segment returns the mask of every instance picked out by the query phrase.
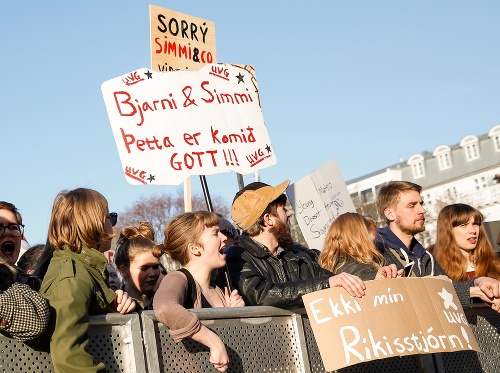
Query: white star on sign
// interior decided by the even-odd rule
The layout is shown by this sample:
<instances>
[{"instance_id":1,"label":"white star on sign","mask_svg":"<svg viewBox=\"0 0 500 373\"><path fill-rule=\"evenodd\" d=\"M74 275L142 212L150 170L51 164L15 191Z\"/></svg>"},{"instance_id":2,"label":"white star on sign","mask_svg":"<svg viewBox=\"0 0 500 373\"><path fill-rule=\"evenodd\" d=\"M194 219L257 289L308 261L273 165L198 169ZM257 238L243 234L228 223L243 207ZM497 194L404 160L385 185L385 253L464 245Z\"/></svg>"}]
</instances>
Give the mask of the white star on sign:
<instances>
[{"instance_id":1,"label":"white star on sign","mask_svg":"<svg viewBox=\"0 0 500 373\"><path fill-rule=\"evenodd\" d=\"M444 305L446 309L450 308L450 305L453 309L457 310L459 308L454 304L453 299L453 295L450 293L444 288L443 287L441 292L438 292L438 294L444 301Z\"/></svg>"}]
</instances>

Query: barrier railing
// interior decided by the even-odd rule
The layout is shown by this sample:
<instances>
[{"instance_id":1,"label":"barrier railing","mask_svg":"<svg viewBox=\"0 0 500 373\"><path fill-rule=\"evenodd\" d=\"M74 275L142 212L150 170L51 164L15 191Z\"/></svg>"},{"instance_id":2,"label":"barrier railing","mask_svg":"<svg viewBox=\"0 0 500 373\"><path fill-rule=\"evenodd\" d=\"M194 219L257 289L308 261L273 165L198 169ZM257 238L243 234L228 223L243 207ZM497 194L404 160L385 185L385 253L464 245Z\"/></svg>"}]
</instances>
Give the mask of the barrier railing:
<instances>
[{"instance_id":1,"label":"barrier railing","mask_svg":"<svg viewBox=\"0 0 500 373\"><path fill-rule=\"evenodd\" d=\"M204 324L216 332L226 345L231 362L227 372L299 372L312 373L325 372L307 315L304 310L289 311L270 307L245 307L234 309L225 308L193 310ZM91 317L89 353L106 364L108 372L158 373L181 372L215 372L209 361L209 352L206 347L190 339L175 343L170 336L167 327L157 322L152 310L137 314L126 315L110 314ZM483 353L468 351L441 354L413 355L366 362L342 369L337 372L371 372L375 371L394 372L500 372L500 315L485 306L465 311L469 322ZM0 335L0 372L52 372L53 368L47 348L48 341L25 344Z\"/></svg>"}]
</instances>

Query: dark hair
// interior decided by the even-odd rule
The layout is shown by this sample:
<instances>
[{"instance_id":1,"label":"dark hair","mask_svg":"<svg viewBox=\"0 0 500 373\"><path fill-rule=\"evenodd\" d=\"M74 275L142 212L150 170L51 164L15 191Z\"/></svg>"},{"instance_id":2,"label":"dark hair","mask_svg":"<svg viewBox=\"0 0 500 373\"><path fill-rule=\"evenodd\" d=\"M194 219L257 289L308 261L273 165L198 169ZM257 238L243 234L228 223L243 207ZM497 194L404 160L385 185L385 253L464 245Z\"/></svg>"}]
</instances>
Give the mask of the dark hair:
<instances>
[{"instance_id":1,"label":"dark hair","mask_svg":"<svg viewBox=\"0 0 500 373\"><path fill-rule=\"evenodd\" d=\"M155 232L152 226L149 222L141 222L138 227L133 226L124 228L121 232L117 242L117 247L114 259L117 269L121 266L129 267L131 262L139 252L152 252L156 244L154 241Z\"/></svg>"},{"instance_id":2,"label":"dark hair","mask_svg":"<svg viewBox=\"0 0 500 373\"><path fill-rule=\"evenodd\" d=\"M11 203L4 201L0 201L0 210L7 210L11 212L15 215L17 223L20 224L22 224L22 219L21 215L15 205Z\"/></svg>"},{"instance_id":3,"label":"dark hair","mask_svg":"<svg viewBox=\"0 0 500 373\"><path fill-rule=\"evenodd\" d=\"M41 256L42 252L45 247L45 244L38 244L31 247L24 252L19 258L16 265L20 268L25 272L29 273L29 271L34 271L35 268Z\"/></svg>"}]
</instances>

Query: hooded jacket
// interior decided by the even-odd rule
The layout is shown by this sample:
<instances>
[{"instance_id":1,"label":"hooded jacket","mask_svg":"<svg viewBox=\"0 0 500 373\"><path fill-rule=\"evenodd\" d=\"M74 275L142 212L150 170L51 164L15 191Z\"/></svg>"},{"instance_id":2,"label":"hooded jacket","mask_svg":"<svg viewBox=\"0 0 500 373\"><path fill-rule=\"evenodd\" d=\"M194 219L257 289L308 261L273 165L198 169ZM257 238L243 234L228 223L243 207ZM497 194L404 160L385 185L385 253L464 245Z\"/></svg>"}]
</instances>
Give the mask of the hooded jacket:
<instances>
[{"instance_id":1,"label":"hooded jacket","mask_svg":"<svg viewBox=\"0 0 500 373\"><path fill-rule=\"evenodd\" d=\"M388 225L387 227L378 229L378 234L376 240L377 247L384 257L385 261L385 265L395 264L398 270L404 268L404 264L408 264L412 261L415 263L413 267L413 275L417 277L447 275L431 254L413 237L409 249L391 230ZM452 281L454 287L458 297L464 309L471 308L472 304L470 296L470 289L474 284L474 280L463 282L458 282Z\"/></svg>"}]
</instances>

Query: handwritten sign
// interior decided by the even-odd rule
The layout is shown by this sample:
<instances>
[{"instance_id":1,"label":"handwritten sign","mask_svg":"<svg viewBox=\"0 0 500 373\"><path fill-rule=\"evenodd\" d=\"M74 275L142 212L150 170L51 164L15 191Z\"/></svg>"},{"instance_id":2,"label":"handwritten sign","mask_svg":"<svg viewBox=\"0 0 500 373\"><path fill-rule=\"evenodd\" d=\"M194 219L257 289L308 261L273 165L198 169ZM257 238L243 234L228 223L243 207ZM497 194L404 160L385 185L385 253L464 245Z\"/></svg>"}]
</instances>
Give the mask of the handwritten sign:
<instances>
[{"instance_id":1,"label":"handwritten sign","mask_svg":"<svg viewBox=\"0 0 500 373\"><path fill-rule=\"evenodd\" d=\"M217 63L216 56L215 27L213 22L152 5L150 5L151 56L151 65L153 70L158 71L191 70L198 70L207 64Z\"/></svg>"},{"instance_id":2,"label":"handwritten sign","mask_svg":"<svg viewBox=\"0 0 500 373\"><path fill-rule=\"evenodd\" d=\"M424 278L406 278L366 281L366 295L361 298L351 298L343 288L333 288L319 291L305 295L303 299L326 372L363 362L395 356L469 350L481 351L470 328L451 281L445 277L426 277Z\"/></svg>"},{"instance_id":3,"label":"handwritten sign","mask_svg":"<svg viewBox=\"0 0 500 373\"><path fill-rule=\"evenodd\" d=\"M211 64L198 71L178 71L167 73L159 73L143 68L103 83L102 90L110 122L126 179L132 184L178 185L190 175L208 175L232 170L242 174L248 174L275 164L277 160L264 123L254 71L250 66Z\"/></svg>"},{"instance_id":4,"label":"handwritten sign","mask_svg":"<svg viewBox=\"0 0 500 373\"><path fill-rule=\"evenodd\" d=\"M333 220L342 213L356 211L348 191L337 164L335 160L332 160L320 168L291 185L286 191L304 237L310 248L322 250L325 238L328 230Z\"/></svg>"}]
</instances>

